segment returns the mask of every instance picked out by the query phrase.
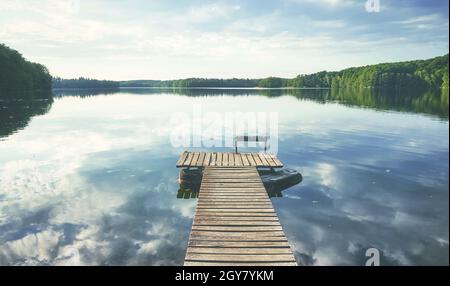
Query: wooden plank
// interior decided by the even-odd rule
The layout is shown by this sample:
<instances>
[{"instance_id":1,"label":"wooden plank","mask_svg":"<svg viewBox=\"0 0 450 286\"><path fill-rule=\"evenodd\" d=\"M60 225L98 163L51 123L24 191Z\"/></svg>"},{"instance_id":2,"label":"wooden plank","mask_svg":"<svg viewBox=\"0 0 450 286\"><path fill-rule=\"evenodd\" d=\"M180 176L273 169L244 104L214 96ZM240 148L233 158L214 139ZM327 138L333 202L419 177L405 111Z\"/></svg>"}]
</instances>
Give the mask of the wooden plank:
<instances>
[{"instance_id":1,"label":"wooden plank","mask_svg":"<svg viewBox=\"0 0 450 286\"><path fill-rule=\"evenodd\" d=\"M279 221L277 217L233 217L213 216L205 216L197 215L194 220L194 222L198 219L205 219L213 221Z\"/></svg>"},{"instance_id":2,"label":"wooden plank","mask_svg":"<svg viewBox=\"0 0 450 286\"><path fill-rule=\"evenodd\" d=\"M229 166L233 166L233 167L237 166L235 165L234 154L232 153L230 153L228 154L229 158Z\"/></svg>"},{"instance_id":3,"label":"wooden plank","mask_svg":"<svg viewBox=\"0 0 450 286\"><path fill-rule=\"evenodd\" d=\"M194 221L195 225L198 226L202 225L215 226L275 226L279 225L279 221L236 221L232 220L228 221L205 220L204 220L199 219Z\"/></svg>"},{"instance_id":4,"label":"wooden plank","mask_svg":"<svg viewBox=\"0 0 450 286\"><path fill-rule=\"evenodd\" d=\"M256 183L250 182L246 183L242 182L236 183L237 186L235 187L240 188L255 188L259 187L263 188L265 186L261 183ZM230 186L234 182L229 182L213 183L209 182L204 184L204 186L210 188L217 188Z\"/></svg>"},{"instance_id":5,"label":"wooden plank","mask_svg":"<svg viewBox=\"0 0 450 286\"><path fill-rule=\"evenodd\" d=\"M222 166L227 166L225 167L229 166L229 159L228 161L229 154L227 153L223 153L223 159L222 157L223 162Z\"/></svg>"},{"instance_id":6,"label":"wooden plank","mask_svg":"<svg viewBox=\"0 0 450 286\"><path fill-rule=\"evenodd\" d=\"M197 164L198 158L199 160L200 153L196 152L192 153L194 154L191 162L191 166L196 166Z\"/></svg>"},{"instance_id":7,"label":"wooden plank","mask_svg":"<svg viewBox=\"0 0 450 286\"><path fill-rule=\"evenodd\" d=\"M195 166L200 167L204 165L204 162L203 164L205 157L206 153L202 152L198 154L200 155L199 156Z\"/></svg>"},{"instance_id":8,"label":"wooden plank","mask_svg":"<svg viewBox=\"0 0 450 286\"><path fill-rule=\"evenodd\" d=\"M226 248L204 247L190 247L187 253L192 253L192 254L196 253L201 254L201 253L208 254L208 253L215 254L242 254L246 255L257 254L255 255L262 254L291 254L291 250L288 248Z\"/></svg>"},{"instance_id":9,"label":"wooden plank","mask_svg":"<svg viewBox=\"0 0 450 286\"><path fill-rule=\"evenodd\" d=\"M237 241L219 241L197 240L191 240L190 238L188 246L203 246L226 247L289 247L289 243L286 241L253 241L249 242Z\"/></svg>"},{"instance_id":10,"label":"wooden plank","mask_svg":"<svg viewBox=\"0 0 450 286\"><path fill-rule=\"evenodd\" d=\"M228 232L224 233L224 232L202 231L192 231L190 236L199 236L220 237L225 237L223 236L232 237L240 237L244 239L247 238L254 238L255 234L251 232ZM258 237L285 237L283 231L268 231L266 232L258 232Z\"/></svg>"},{"instance_id":11,"label":"wooden plank","mask_svg":"<svg viewBox=\"0 0 450 286\"><path fill-rule=\"evenodd\" d=\"M263 165L262 162L259 157L258 154L251 154L251 155L257 166L259 166Z\"/></svg>"},{"instance_id":12,"label":"wooden plank","mask_svg":"<svg viewBox=\"0 0 450 286\"><path fill-rule=\"evenodd\" d=\"M257 166L257 165L254 159L253 158L252 154L246 154L246 156L250 164L250 166Z\"/></svg>"},{"instance_id":13,"label":"wooden plank","mask_svg":"<svg viewBox=\"0 0 450 286\"><path fill-rule=\"evenodd\" d=\"M216 166L223 166L223 154L221 153L217 153Z\"/></svg>"},{"instance_id":14,"label":"wooden plank","mask_svg":"<svg viewBox=\"0 0 450 286\"><path fill-rule=\"evenodd\" d=\"M259 263L251 262L242 263L244 262L237 263L235 262L212 262L206 261L208 262L200 261L185 261L184 266L223 266L221 267L230 266L256 266L260 267L279 266L296 266L298 265L294 262L257 262Z\"/></svg>"},{"instance_id":15,"label":"wooden plank","mask_svg":"<svg viewBox=\"0 0 450 286\"><path fill-rule=\"evenodd\" d=\"M277 165L274 161L269 154L265 153L261 153L260 156L263 155L266 160L271 167L277 167Z\"/></svg>"},{"instance_id":16,"label":"wooden plank","mask_svg":"<svg viewBox=\"0 0 450 286\"><path fill-rule=\"evenodd\" d=\"M226 202L221 201L217 202L201 202L196 205L199 206L211 206L209 207L218 206L244 206L248 205L249 207L262 206L272 206L270 202L266 201L260 202Z\"/></svg>"},{"instance_id":17,"label":"wooden plank","mask_svg":"<svg viewBox=\"0 0 450 286\"><path fill-rule=\"evenodd\" d=\"M239 156L240 156L243 163L243 166L250 166L250 163L246 155L244 154L239 154Z\"/></svg>"},{"instance_id":18,"label":"wooden plank","mask_svg":"<svg viewBox=\"0 0 450 286\"><path fill-rule=\"evenodd\" d=\"M214 151L211 155L211 160L209 166L216 166L217 158L217 153L215 152Z\"/></svg>"},{"instance_id":19,"label":"wooden plank","mask_svg":"<svg viewBox=\"0 0 450 286\"><path fill-rule=\"evenodd\" d=\"M278 167L283 167L283 164L282 163L275 155L271 154L268 153L269 157L270 156L277 166Z\"/></svg>"},{"instance_id":20,"label":"wooden plank","mask_svg":"<svg viewBox=\"0 0 450 286\"><path fill-rule=\"evenodd\" d=\"M234 153L233 156L234 156L235 166L239 167L242 166L243 166L242 160L240 154L238 154Z\"/></svg>"},{"instance_id":21,"label":"wooden plank","mask_svg":"<svg viewBox=\"0 0 450 286\"><path fill-rule=\"evenodd\" d=\"M259 153L257 154L256 154L259 158L261 161L263 166L267 167L271 167L270 166L269 162L266 159L264 155L265 154Z\"/></svg>"},{"instance_id":22,"label":"wooden plank","mask_svg":"<svg viewBox=\"0 0 450 286\"><path fill-rule=\"evenodd\" d=\"M233 254L217 254L191 253L186 254L186 260L203 261L209 261L207 260L216 261L222 261L227 262L231 261L236 262L250 262L248 261L255 262L294 262L292 255L286 254L249 254L245 255Z\"/></svg>"},{"instance_id":23,"label":"wooden plank","mask_svg":"<svg viewBox=\"0 0 450 286\"><path fill-rule=\"evenodd\" d=\"M223 212L205 211L200 211L195 214L197 215L205 216L209 216L236 217L234 216L241 217L277 217L276 213L258 213L238 212Z\"/></svg>"},{"instance_id":24,"label":"wooden plank","mask_svg":"<svg viewBox=\"0 0 450 286\"><path fill-rule=\"evenodd\" d=\"M270 236L270 235L261 236L258 231L258 236L255 236L254 232L247 232L247 235L242 235L241 233L237 233L240 235L228 235L228 233L222 232L222 236L210 235L207 234L203 235L191 235L190 240L197 240L220 241L229 241L233 242L240 241L251 242L249 241L272 242L280 242L282 241L287 242L286 237L278 235L274 235ZM220 231L216 232L210 231L194 231L196 232L209 233L207 232L214 233L220 233ZM237 232L230 232L234 234Z\"/></svg>"},{"instance_id":25,"label":"wooden plank","mask_svg":"<svg viewBox=\"0 0 450 286\"><path fill-rule=\"evenodd\" d=\"M199 198L206 199L234 199L238 198L250 200L254 198L257 198L262 199L266 198L266 195L260 194L219 194L221 195L214 194L210 194L200 193L199 196Z\"/></svg>"},{"instance_id":26,"label":"wooden plank","mask_svg":"<svg viewBox=\"0 0 450 286\"><path fill-rule=\"evenodd\" d=\"M184 151L178 160L176 164L177 167L183 166L183 165L187 158L189 153L185 151Z\"/></svg>"},{"instance_id":27,"label":"wooden plank","mask_svg":"<svg viewBox=\"0 0 450 286\"><path fill-rule=\"evenodd\" d=\"M191 163L193 159L194 155L194 153L190 152L189 152L187 157L182 167L187 167L191 166Z\"/></svg>"},{"instance_id":28,"label":"wooden plank","mask_svg":"<svg viewBox=\"0 0 450 286\"><path fill-rule=\"evenodd\" d=\"M204 163L203 161L203 166L208 166L210 165L211 157L211 153L209 152L207 152L205 156Z\"/></svg>"},{"instance_id":29,"label":"wooden plank","mask_svg":"<svg viewBox=\"0 0 450 286\"><path fill-rule=\"evenodd\" d=\"M228 254L204 254L190 253L186 255L186 260L191 261L219 261L227 262L231 261L236 262L292 262L294 261L292 255L288 254L264 254L256 255L248 256L250 255Z\"/></svg>"}]
</instances>

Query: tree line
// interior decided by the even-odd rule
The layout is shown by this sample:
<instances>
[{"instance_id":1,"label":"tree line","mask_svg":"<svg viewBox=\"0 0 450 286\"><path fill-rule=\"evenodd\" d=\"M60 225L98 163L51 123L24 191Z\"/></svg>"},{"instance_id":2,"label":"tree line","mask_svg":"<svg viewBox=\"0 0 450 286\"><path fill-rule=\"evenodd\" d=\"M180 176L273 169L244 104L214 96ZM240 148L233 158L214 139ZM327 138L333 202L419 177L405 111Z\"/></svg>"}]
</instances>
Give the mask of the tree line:
<instances>
[{"instance_id":1,"label":"tree line","mask_svg":"<svg viewBox=\"0 0 450 286\"><path fill-rule=\"evenodd\" d=\"M64 79L57 77L53 79L53 88L56 89L117 89L120 87L120 83L116 81L103 80L99 80L86 78L81 77L77 79Z\"/></svg>"},{"instance_id":2,"label":"tree line","mask_svg":"<svg viewBox=\"0 0 450 286\"><path fill-rule=\"evenodd\" d=\"M0 43L0 98L11 98L36 96L37 93L40 97L51 97L51 88L60 89L80 88L85 89L118 89L122 87L151 87L174 88L252 88L256 87L267 88L361 88L387 89L392 90L426 88L448 88L449 82L448 76L449 70L449 54L431 59L379 64L360 67L350 68L335 72L322 71L314 74L303 74L291 79L276 77L271 77L260 79L241 79L237 78L225 79L192 78L176 80L148 80L120 81L99 80L86 78L70 79L52 78L46 67L40 64L29 62L18 52Z\"/></svg>"},{"instance_id":3,"label":"tree line","mask_svg":"<svg viewBox=\"0 0 450 286\"><path fill-rule=\"evenodd\" d=\"M284 85L292 87L315 87L338 88L371 88L396 90L405 89L428 88L448 88L449 58L449 54L426 60L421 60L392 63L385 63L354 68L350 68L337 72L327 72L325 71L308 75L300 75L293 79L284 81Z\"/></svg>"},{"instance_id":4,"label":"tree line","mask_svg":"<svg viewBox=\"0 0 450 286\"><path fill-rule=\"evenodd\" d=\"M248 88L257 87L259 80L257 79L240 79L236 78L228 79L221 79L199 78L187 78L189 79L169 80L142 80L126 81L120 82L120 87L154 87L177 88L212 88L216 87L229 88L237 87L242 88Z\"/></svg>"},{"instance_id":5,"label":"tree line","mask_svg":"<svg viewBox=\"0 0 450 286\"><path fill-rule=\"evenodd\" d=\"M314 74L302 74L292 79L276 77L271 77L260 79L220 79L192 78L177 80L160 81L158 80L149 80L127 81L120 82L120 87L154 87L177 88L200 88L221 87L252 88L256 87L267 88L363 88L389 89L392 90L422 88L448 88L448 63L449 55L446 55L426 60L421 60L371 65L360 67L350 68L335 72L322 71Z\"/></svg>"},{"instance_id":6,"label":"tree line","mask_svg":"<svg viewBox=\"0 0 450 286\"><path fill-rule=\"evenodd\" d=\"M15 98L21 98L42 97L46 98L51 97L52 79L50 74L47 68L40 64L28 61L17 51L10 48L3 44L0 44L0 98L4 98L8 99Z\"/></svg>"}]
</instances>

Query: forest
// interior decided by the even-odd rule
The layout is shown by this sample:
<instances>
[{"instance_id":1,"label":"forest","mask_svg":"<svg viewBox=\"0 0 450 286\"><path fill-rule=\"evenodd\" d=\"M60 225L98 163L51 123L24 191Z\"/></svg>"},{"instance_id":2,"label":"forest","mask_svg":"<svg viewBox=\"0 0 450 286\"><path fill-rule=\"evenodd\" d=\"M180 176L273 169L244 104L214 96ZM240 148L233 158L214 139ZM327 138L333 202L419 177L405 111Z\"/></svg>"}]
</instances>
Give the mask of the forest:
<instances>
[{"instance_id":1,"label":"forest","mask_svg":"<svg viewBox=\"0 0 450 286\"><path fill-rule=\"evenodd\" d=\"M63 79L58 77L53 79L53 88L56 89L118 89L120 85L117 81L100 80L85 78L81 77L77 79Z\"/></svg>"},{"instance_id":2,"label":"forest","mask_svg":"<svg viewBox=\"0 0 450 286\"><path fill-rule=\"evenodd\" d=\"M300 88L366 88L395 90L408 89L448 88L449 82L448 76L449 70L449 54L426 60L420 60L380 64L349 68L339 71L323 71L312 74L303 74L291 79L276 77L269 77L261 79L241 79L237 78L225 79L192 78L176 80L144 80L122 81L99 80L80 77L76 79L63 79L58 77L52 78L46 67L40 64L29 62L18 52L0 43L0 98L28 98L36 96L47 98L51 96L51 88L58 89L116 89L130 87L192 88Z\"/></svg>"},{"instance_id":3,"label":"forest","mask_svg":"<svg viewBox=\"0 0 450 286\"><path fill-rule=\"evenodd\" d=\"M308 75L300 75L295 78L284 82L285 86L294 87L314 87L337 88L370 88L396 90L403 89L428 88L448 88L449 58L449 54L426 60L421 60L391 63L385 63L354 68L350 68L337 72L327 72L325 71Z\"/></svg>"},{"instance_id":4,"label":"forest","mask_svg":"<svg viewBox=\"0 0 450 286\"><path fill-rule=\"evenodd\" d=\"M0 43L0 99L23 98L46 98L51 97L52 79L50 74L46 67L40 64L27 61L20 53Z\"/></svg>"},{"instance_id":5,"label":"forest","mask_svg":"<svg viewBox=\"0 0 450 286\"><path fill-rule=\"evenodd\" d=\"M360 67L350 68L335 72L322 71L314 74L303 74L291 79L276 77L271 77L260 79L217 79L195 78L168 81L150 80L124 81L120 82L120 87L155 87L178 88L200 88L219 87L252 88L256 87L267 88L370 88L396 90L403 89L428 88L448 88L448 65L449 55L446 55L426 60L421 60L391 63L385 63Z\"/></svg>"},{"instance_id":6,"label":"forest","mask_svg":"<svg viewBox=\"0 0 450 286\"><path fill-rule=\"evenodd\" d=\"M240 79L236 78L228 79L218 79L196 78L187 78L189 79L171 80L160 81L156 80L142 80L126 81L120 82L120 87L155 87L178 88L212 88L216 87L229 88L235 87L242 88L252 88L258 86L259 80L257 79Z\"/></svg>"}]
</instances>

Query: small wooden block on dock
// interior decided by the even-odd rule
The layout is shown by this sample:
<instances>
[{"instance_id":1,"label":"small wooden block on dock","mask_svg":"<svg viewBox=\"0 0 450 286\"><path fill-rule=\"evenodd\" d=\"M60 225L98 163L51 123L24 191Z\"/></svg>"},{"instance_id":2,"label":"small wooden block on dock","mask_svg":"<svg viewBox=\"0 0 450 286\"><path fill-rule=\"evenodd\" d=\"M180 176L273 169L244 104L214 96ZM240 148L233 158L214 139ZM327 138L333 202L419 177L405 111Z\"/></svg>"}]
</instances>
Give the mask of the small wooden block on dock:
<instances>
[{"instance_id":1,"label":"small wooden block on dock","mask_svg":"<svg viewBox=\"0 0 450 286\"><path fill-rule=\"evenodd\" d=\"M279 220L257 171L255 167L205 167L201 184L198 203L190 236L184 266L297 266L296 262Z\"/></svg>"},{"instance_id":2,"label":"small wooden block on dock","mask_svg":"<svg viewBox=\"0 0 450 286\"><path fill-rule=\"evenodd\" d=\"M259 167L282 168L283 164L275 155L267 153L232 153L210 152L190 152L185 151L181 155L176 165L178 167L206 167L210 166L227 167Z\"/></svg>"}]
</instances>

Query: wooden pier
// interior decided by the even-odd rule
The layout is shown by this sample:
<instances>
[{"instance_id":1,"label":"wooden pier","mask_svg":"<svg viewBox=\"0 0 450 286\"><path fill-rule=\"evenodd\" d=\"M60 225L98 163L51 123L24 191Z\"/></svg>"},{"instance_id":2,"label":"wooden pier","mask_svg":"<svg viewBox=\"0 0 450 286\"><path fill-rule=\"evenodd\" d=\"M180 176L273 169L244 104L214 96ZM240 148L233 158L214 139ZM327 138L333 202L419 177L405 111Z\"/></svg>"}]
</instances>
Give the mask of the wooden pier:
<instances>
[{"instance_id":1,"label":"wooden pier","mask_svg":"<svg viewBox=\"0 0 450 286\"><path fill-rule=\"evenodd\" d=\"M238 153L204 152L189 152L185 151L180 157L176 165L178 167L206 167L210 166L227 167L256 167L279 168L283 167L282 162L272 154L264 153Z\"/></svg>"},{"instance_id":2,"label":"wooden pier","mask_svg":"<svg viewBox=\"0 0 450 286\"><path fill-rule=\"evenodd\" d=\"M282 166L281 162L273 156L263 158L271 158L273 161L252 165L235 165L244 163L242 154L236 154L241 156L235 157L233 153L192 153L184 152L178 161L177 166L191 167L186 162L191 158L191 163L195 162L194 166L204 167L203 175L199 193L199 197L184 264L186 266L297 266L291 249L256 168L277 162L275 166ZM217 154L228 154L227 166L221 165L226 161L213 161L213 154L218 158ZM230 165L229 154L233 154L233 163ZM256 155L261 159L260 154L252 154L251 158ZM249 158L246 153L245 157Z\"/></svg>"}]
</instances>

